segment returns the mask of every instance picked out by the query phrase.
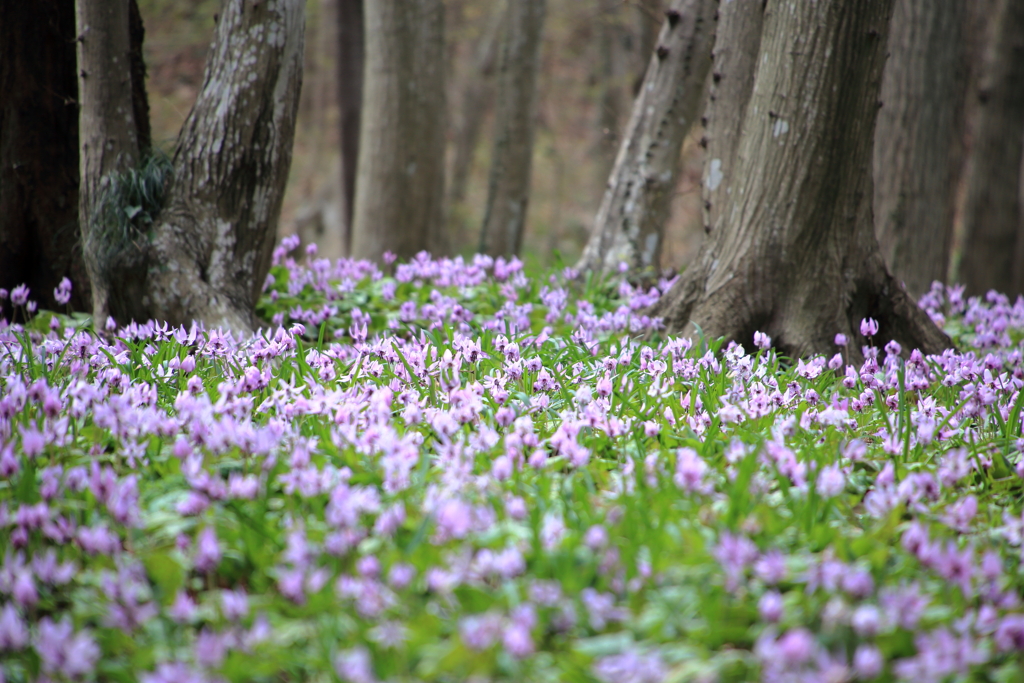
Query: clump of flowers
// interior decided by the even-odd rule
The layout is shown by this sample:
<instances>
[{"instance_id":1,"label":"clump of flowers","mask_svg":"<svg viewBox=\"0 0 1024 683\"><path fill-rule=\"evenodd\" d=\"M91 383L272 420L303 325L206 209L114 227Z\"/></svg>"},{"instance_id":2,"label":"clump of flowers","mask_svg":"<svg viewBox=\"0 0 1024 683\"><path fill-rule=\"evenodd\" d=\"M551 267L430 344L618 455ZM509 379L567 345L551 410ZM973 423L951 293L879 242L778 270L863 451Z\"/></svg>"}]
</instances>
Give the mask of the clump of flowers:
<instances>
[{"instance_id":1,"label":"clump of flowers","mask_svg":"<svg viewBox=\"0 0 1024 683\"><path fill-rule=\"evenodd\" d=\"M0 669L3 681L73 680L212 681L325 677L353 683L415 681L919 681L1024 679L1022 411L1024 303L995 294L965 300L961 289L936 286L920 304L958 340L959 349L935 356L871 342L886 333L875 320L863 321L858 341L836 336L838 355L801 359L780 359L760 332L753 347L639 334L660 324L643 313L672 282L641 290L622 280L581 289L571 271L531 279L517 260L416 258L386 274L368 262L294 261L288 241L279 248L260 309L269 325L245 340L218 331L138 323L97 335L68 317L43 311L23 323L0 322ZM9 294L23 315L35 313L27 287ZM862 362L847 361L854 342L865 345ZM67 302L72 287L62 282L54 296Z\"/></svg>"}]
</instances>

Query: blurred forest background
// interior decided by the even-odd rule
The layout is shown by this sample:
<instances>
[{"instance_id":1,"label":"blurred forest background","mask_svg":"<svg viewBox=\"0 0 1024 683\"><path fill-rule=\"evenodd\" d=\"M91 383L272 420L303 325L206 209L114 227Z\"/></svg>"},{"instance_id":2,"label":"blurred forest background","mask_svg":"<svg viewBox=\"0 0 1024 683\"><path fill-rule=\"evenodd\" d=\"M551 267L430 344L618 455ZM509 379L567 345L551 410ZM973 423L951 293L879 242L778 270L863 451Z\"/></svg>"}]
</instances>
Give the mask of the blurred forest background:
<instances>
[{"instance_id":1,"label":"blurred forest background","mask_svg":"<svg viewBox=\"0 0 1024 683\"><path fill-rule=\"evenodd\" d=\"M530 200L521 259L538 267L552 266L558 257L568 265L575 263L589 235L634 99L664 19L662 0L548 0L541 53ZM476 252L485 208L492 138L495 36L505 3L494 0L447 0L445 30L448 122L446 190L447 220L454 251L466 254ZM306 56L292 167L280 224L281 236L298 232L304 243L317 242L321 256L340 257L341 187L339 133L337 0L307 0ZM146 31L144 50L147 67L153 141L170 150L202 84L203 70L220 4L219 0L138 0ZM700 189L703 155L697 143L701 132L696 127L682 148L683 162L662 254L662 267L677 269L697 250L701 240ZM457 146L466 126L465 95L471 87L484 88L485 113L461 184Z\"/></svg>"}]
</instances>

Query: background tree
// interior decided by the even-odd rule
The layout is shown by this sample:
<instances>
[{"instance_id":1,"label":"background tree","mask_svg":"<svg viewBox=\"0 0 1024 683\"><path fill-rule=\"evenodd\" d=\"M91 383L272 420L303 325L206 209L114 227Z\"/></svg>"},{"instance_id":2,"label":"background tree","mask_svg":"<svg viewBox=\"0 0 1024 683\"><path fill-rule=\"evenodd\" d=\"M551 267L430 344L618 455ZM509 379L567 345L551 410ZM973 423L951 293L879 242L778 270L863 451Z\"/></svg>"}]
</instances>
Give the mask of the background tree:
<instances>
[{"instance_id":1,"label":"background tree","mask_svg":"<svg viewBox=\"0 0 1024 683\"><path fill-rule=\"evenodd\" d=\"M889 56L884 72L874 148L874 204L876 231L884 257L896 277L904 282L909 293L916 297L927 291L933 281L946 281L953 240L953 227L958 183L963 159L964 102L966 93L967 71L963 28L967 18L966 3L957 1L897 0L892 20L888 46Z\"/></svg>"},{"instance_id":2,"label":"background tree","mask_svg":"<svg viewBox=\"0 0 1024 683\"><path fill-rule=\"evenodd\" d=\"M989 23L989 33L976 95L977 110L972 154L968 164L966 193L963 214L964 249L957 279L966 285L968 294L981 295L992 289L1012 295L1024 292L1024 241L1022 237L1020 197L1022 152L1024 148L1024 4L1010 0L997 0Z\"/></svg>"},{"instance_id":3,"label":"background tree","mask_svg":"<svg viewBox=\"0 0 1024 683\"><path fill-rule=\"evenodd\" d=\"M406 260L424 249L437 253L445 251L443 230L445 102L444 79L444 8L441 0L376 0L365 4L366 63L353 231L352 256L379 261L387 250Z\"/></svg>"},{"instance_id":4,"label":"background tree","mask_svg":"<svg viewBox=\"0 0 1024 683\"><path fill-rule=\"evenodd\" d=\"M664 316L668 333L693 335L699 327L708 338L724 337L749 343L757 330L769 334L777 348L794 357L835 351L835 333L846 333L855 356L861 318L872 317L881 323L876 341L895 340L931 354L949 346L949 341L888 272L874 235L870 163L878 98L893 0L848 3L841 0L821 0L815 3L793 3L765 13L753 88L744 116L734 167L722 170L732 188L722 210L721 227L712 230L695 261L650 313ZM717 107L729 106L720 98Z\"/></svg>"},{"instance_id":5,"label":"background tree","mask_svg":"<svg viewBox=\"0 0 1024 683\"><path fill-rule=\"evenodd\" d=\"M501 43L501 30L506 14L504 1L498 1L488 10L491 14L483 31L474 46L472 64L463 89L454 127L454 144L446 205L449 227L455 244L460 245L464 243L464 227L467 221L465 202L469 177L485 117L491 110L494 88L493 82Z\"/></svg>"},{"instance_id":6,"label":"background tree","mask_svg":"<svg viewBox=\"0 0 1024 683\"><path fill-rule=\"evenodd\" d=\"M342 221L341 227L343 253L351 253L351 242L358 163L365 46L363 0L336 0L338 29L338 57L337 74L338 78L341 173L343 192Z\"/></svg>"},{"instance_id":7,"label":"background tree","mask_svg":"<svg viewBox=\"0 0 1024 683\"><path fill-rule=\"evenodd\" d=\"M695 119L702 99L704 82L711 64L711 52L714 41L714 19L718 5L717 0L674 0L666 13L667 17L638 95L587 245L577 266L581 270L609 271L625 261L633 271L657 267L671 200L676 185L681 145Z\"/></svg>"},{"instance_id":8,"label":"background tree","mask_svg":"<svg viewBox=\"0 0 1024 683\"><path fill-rule=\"evenodd\" d=\"M64 276L74 283L70 305L77 310L91 309L91 292L82 257L78 225L78 190L79 178L75 0L42 0L29 3L0 3L0 91L5 95L0 101L0 287L7 289L27 283L35 301L50 309L63 309L53 298L53 290ZM130 71L134 111L145 113L148 109L144 86L145 68L141 52L143 28L135 0L128 3ZM136 116L136 136L148 145L149 136L148 120L141 124ZM10 317L5 301L0 301L0 317Z\"/></svg>"},{"instance_id":9,"label":"background tree","mask_svg":"<svg viewBox=\"0 0 1024 683\"><path fill-rule=\"evenodd\" d=\"M509 256L519 253L529 199L535 120L536 85L546 0L509 0L501 50L496 107L497 118L487 201L481 234L480 251L493 256Z\"/></svg>"},{"instance_id":10,"label":"background tree","mask_svg":"<svg viewBox=\"0 0 1024 683\"><path fill-rule=\"evenodd\" d=\"M84 249L84 259L92 289L94 319L100 325L112 312L116 315L127 307L130 317L146 320L138 299L144 292L144 271L131 262L115 275L114 270L120 265L109 247L116 242L124 243L124 252L137 252L135 236L125 233L117 233L101 214L115 193L116 176L123 176L138 166L144 140L140 142L133 105L132 82L125 72L129 64L129 4L127 0L77 0L76 5L77 55L79 82L79 160L80 166L79 221Z\"/></svg>"},{"instance_id":11,"label":"background tree","mask_svg":"<svg viewBox=\"0 0 1024 683\"><path fill-rule=\"evenodd\" d=\"M138 221L143 208L126 204L124 189L135 184L131 174L108 175L138 153L138 138L115 129L128 116L123 83L116 82L124 61L115 62L127 28L117 3L79 0L79 25L94 32L102 21L103 41L83 30L79 51L81 102L80 137L83 177L82 225L87 263L94 280L94 313L99 321L109 314L122 323L153 318L184 326L195 320L243 333L255 327L253 310L268 271L289 166L302 69L304 15L302 0L254 4L224 0L201 90L180 134L172 165L173 176L162 211L149 217L150 226ZM90 77L103 68L110 82Z\"/></svg>"}]
</instances>

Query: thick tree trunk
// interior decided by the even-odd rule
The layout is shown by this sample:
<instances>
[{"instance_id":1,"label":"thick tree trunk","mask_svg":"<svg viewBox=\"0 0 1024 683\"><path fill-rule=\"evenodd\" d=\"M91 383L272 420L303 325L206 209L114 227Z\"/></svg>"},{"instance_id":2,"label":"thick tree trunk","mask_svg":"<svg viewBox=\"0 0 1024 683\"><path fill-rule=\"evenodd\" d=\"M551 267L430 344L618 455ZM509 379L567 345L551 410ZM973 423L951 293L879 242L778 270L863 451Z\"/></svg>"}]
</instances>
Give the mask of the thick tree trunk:
<instances>
[{"instance_id":1,"label":"thick tree trunk","mask_svg":"<svg viewBox=\"0 0 1024 683\"><path fill-rule=\"evenodd\" d=\"M999 0L989 24L991 31L977 94L978 106L974 146L968 170L964 215L964 251L958 274L969 294L980 295L992 289L1011 295L1024 293L1024 239L1021 232L1021 210L1020 199L1022 151L1024 147L1024 4L1016 0Z\"/></svg>"},{"instance_id":2,"label":"thick tree trunk","mask_svg":"<svg viewBox=\"0 0 1024 683\"><path fill-rule=\"evenodd\" d=\"M357 177L365 47L363 0L336 0L338 27L338 84L340 112L339 116L343 198L342 217L342 245L345 255L351 254L352 232Z\"/></svg>"},{"instance_id":3,"label":"thick tree trunk","mask_svg":"<svg viewBox=\"0 0 1024 683\"><path fill-rule=\"evenodd\" d=\"M85 263L92 286L94 319L99 326L112 312L111 295L119 296L119 284L110 272L111 243L126 241L128 237L117 232L102 213L105 196L112 188L112 177L136 167L140 158L140 142L135 121L130 64L130 12L128 0L79 0L76 4L76 26L78 38L80 186L79 193L79 214Z\"/></svg>"},{"instance_id":4,"label":"thick tree trunk","mask_svg":"<svg viewBox=\"0 0 1024 683\"><path fill-rule=\"evenodd\" d=\"M0 3L0 92L6 94L0 105L0 287L6 288L27 283L34 299L43 307L60 310L65 307L54 299L53 290L64 276L74 283L69 304L74 310L91 311L93 306L91 287L83 256L79 225L79 130L75 0L44 0L30 3ZM128 36L132 107L137 141L148 149L150 137L142 46L144 31L136 0L128 0ZM0 317L11 312L0 301Z\"/></svg>"},{"instance_id":5,"label":"thick tree trunk","mask_svg":"<svg viewBox=\"0 0 1024 683\"><path fill-rule=\"evenodd\" d=\"M53 290L64 276L74 283L70 305L77 310L91 310L91 298L78 235L78 126L74 0L36 0L32 2L0 2L0 118L0 288L9 289L27 283L32 299L48 309L62 309L53 298ZM8 299L0 300L0 319L12 317Z\"/></svg>"},{"instance_id":6,"label":"thick tree trunk","mask_svg":"<svg viewBox=\"0 0 1024 683\"><path fill-rule=\"evenodd\" d=\"M714 49L712 53L712 83L703 120L706 129L700 144L707 150L703 176L703 216L705 232L710 233L721 227L723 212L737 177L732 171L737 162L736 155L747 105L751 96L764 21L764 2L760 0L734 0L720 6Z\"/></svg>"},{"instance_id":7,"label":"thick tree trunk","mask_svg":"<svg viewBox=\"0 0 1024 683\"><path fill-rule=\"evenodd\" d=\"M777 348L791 356L835 352L834 335L845 332L855 356L861 318L875 317L882 326L875 342L896 339L906 347L935 353L949 346L949 340L914 303L887 270L873 230L871 156L876 112L893 0L866 0L854 4L840 0L819 0L814 3L791 3L767 7L752 94L746 107L733 170L725 169L732 192L726 195L721 228L711 231L697 258L650 313L664 317L668 333L694 334L698 328L709 337L724 337L749 343L757 330L771 335ZM720 98L715 106L728 106Z\"/></svg>"},{"instance_id":8,"label":"thick tree trunk","mask_svg":"<svg viewBox=\"0 0 1024 683\"><path fill-rule=\"evenodd\" d=\"M963 27L967 19L966 4L960 1L897 0L889 36L889 56L882 82L882 107L879 112L874 145L874 208L877 234L883 255L892 272L915 298L927 291L934 280L945 282L951 254L957 183L962 164L962 145L967 64L963 48ZM1024 131L1024 118L1019 127Z\"/></svg>"},{"instance_id":9,"label":"thick tree trunk","mask_svg":"<svg viewBox=\"0 0 1024 683\"><path fill-rule=\"evenodd\" d=\"M639 94L636 99L589 241L577 266L578 271L610 272L623 261L635 272L656 268L659 261L664 229L677 179L681 146L697 115L703 94L705 79L710 68L718 0L673 0Z\"/></svg>"},{"instance_id":10,"label":"thick tree trunk","mask_svg":"<svg viewBox=\"0 0 1024 683\"><path fill-rule=\"evenodd\" d=\"M180 133L174 160L174 178L167 204L158 221L146 256L147 280L140 300L149 316L176 324L188 324L193 320L245 334L256 324L253 311L268 272L290 163L303 66L304 0L279 0L275 3L224 1L199 96Z\"/></svg>"},{"instance_id":11,"label":"thick tree trunk","mask_svg":"<svg viewBox=\"0 0 1024 683\"><path fill-rule=\"evenodd\" d=\"M444 251L443 218L445 123L443 4L440 0L374 0L365 4L366 62L352 251L354 257L380 261L388 250L404 260L423 250L438 252Z\"/></svg>"},{"instance_id":12,"label":"thick tree trunk","mask_svg":"<svg viewBox=\"0 0 1024 683\"><path fill-rule=\"evenodd\" d=\"M510 256L518 253L521 245L529 199L533 144L534 120L541 40L546 0L509 0L505 33L503 37L496 109L495 144L493 149L487 201L481 234L480 251L493 256Z\"/></svg>"}]
</instances>

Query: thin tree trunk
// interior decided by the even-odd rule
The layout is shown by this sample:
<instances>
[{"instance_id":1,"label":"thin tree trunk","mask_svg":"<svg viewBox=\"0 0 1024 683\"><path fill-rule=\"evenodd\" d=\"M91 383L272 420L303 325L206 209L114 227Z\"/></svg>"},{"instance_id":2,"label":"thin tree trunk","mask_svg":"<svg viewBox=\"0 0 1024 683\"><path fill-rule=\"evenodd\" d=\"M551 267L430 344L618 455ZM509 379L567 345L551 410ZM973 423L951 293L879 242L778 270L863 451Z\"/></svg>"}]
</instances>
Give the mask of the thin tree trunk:
<instances>
[{"instance_id":1,"label":"thin tree trunk","mask_svg":"<svg viewBox=\"0 0 1024 683\"><path fill-rule=\"evenodd\" d=\"M380 261L386 251L406 260L422 250L444 252L443 231L445 101L444 80L444 8L441 0L375 0L365 5L366 62L352 251L354 257Z\"/></svg>"},{"instance_id":2,"label":"thin tree trunk","mask_svg":"<svg viewBox=\"0 0 1024 683\"><path fill-rule=\"evenodd\" d=\"M610 272L624 261L634 273L657 267L664 237L663 233L677 179L682 142L696 118L711 60L718 0L673 0L640 92L637 98L586 247L577 266L580 271Z\"/></svg>"},{"instance_id":3,"label":"thin tree trunk","mask_svg":"<svg viewBox=\"0 0 1024 683\"><path fill-rule=\"evenodd\" d=\"M461 114L455 134L454 156L451 168L448 206L456 206L465 200L467 182L484 117L493 94L493 76L497 60L502 21L505 15L503 3L497 2L492 10L493 14L484 33L478 43L472 69L466 80L467 84L462 96Z\"/></svg>"},{"instance_id":4,"label":"thin tree trunk","mask_svg":"<svg viewBox=\"0 0 1024 683\"><path fill-rule=\"evenodd\" d=\"M977 95L978 107L975 141L967 176L968 184L964 210L964 253L960 263L959 278L966 286L968 294L981 295L992 289L1011 295L1024 293L1024 241L1021 237L1021 214L1020 197L1022 152L1024 148L1024 4L1016 0L999 0L989 24L991 31Z\"/></svg>"},{"instance_id":5,"label":"thin tree trunk","mask_svg":"<svg viewBox=\"0 0 1024 683\"><path fill-rule=\"evenodd\" d=\"M337 67L340 113L339 119L342 172L341 177L343 192L342 223L342 246L345 255L351 254L352 232L357 178L361 112L365 57L363 0L336 0L338 27L338 63Z\"/></svg>"},{"instance_id":6,"label":"thin tree trunk","mask_svg":"<svg viewBox=\"0 0 1024 683\"><path fill-rule=\"evenodd\" d=\"M254 310L268 271L290 162L303 68L304 0L279 0L275 3L252 4L226 0L221 12L199 96L183 126L174 159L174 179L166 208L160 215L147 255L147 281L142 300L152 317L175 324L189 324L193 319L244 334L255 328ZM240 41L238 36L257 36L261 39Z\"/></svg>"},{"instance_id":7,"label":"thin tree trunk","mask_svg":"<svg viewBox=\"0 0 1024 683\"><path fill-rule=\"evenodd\" d=\"M764 0L733 0L720 6L715 45L713 51L712 81L704 117L705 133L700 143L707 149L703 177L703 216L705 232L710 233L721 227L723 212L737 177L731 172L737 162L736 154L741 135L741 128L752 91L764 20Z\"/></svg>"},{"instance_id":8,"label":"thin tree trunk","mask_svg":"<svg viewBox=\"0 0 1024 683\"><path fill-rule=\"evenodd\" d=\"M960 1L896 0L889 41L889 59L885 67L874 149L874 206L877 233L882 252L895 276L903 281L909 293L916 297L929 290L932 281L945 281L951 255L957 181L962 163L962 137L967 63L963 51L966 4Z\"/></svg>"},{"instance_id":9,"label":"thin tree trunk","mask_svg":"<svg viewBox=\"0 0 1024 683\"><path fill-rule=\"evenodd\" d=\"M597 28L598 39L595 43L595 75L599 90L598 96L594 152L595 161L594 169L598 182L603 185L614 163L620 140L620 121L623 109L623 90L621 81L623 56L622 44L623 32L616 15L602 16Z\"/></svg>"},{"instance_id":10,"label":"thin tree trunk","mask_svg":"<svg viewBox=\"0 0 1024 683\"><path fill-rule=\"evenodd\" d=\"M32 299L48 309L62 309L53 298L53 290L64 276L74 283L70 305L77 310L91 310L90 291L78 236L78 123L74 0L35 0L31 2L0 2L0 115L0 288L9 289L22 284L29 285ZM8 299L0 300L0 318L12 318Z\"/></svg>"},{"instance_id":11,"label":"thin tree trunk","mask_svg":"<svg viewBox=\"0 0 1024 683\"><path fill-rule=\"evenodd\" d=\"M721 212L725 219L706 239L698 257L650 313L664 318L668 333L694 334L699 329L710 338L723 337L749 343L757 330L769 334L783 354L835 353L834 336L843 332L851 341L851 355L857 355L860 319L871 316L881 323L876 343L895 339L907 347L935 353L951 345L948 339L915 304L887 270L873 231L871 163L876 112L893 0L865 0L856 4L838 0L770 6L766 13L751 97L746 107L734 169L724 169L732 189ZM729 106L719 98L715 106Z\"/></svg>"},{"instance_id":12,"label":"thin tree trunk","mask_svg":"<svg viewBox=\"0 0 1024 683\"><path fill-rule=\"evenodd\" d=\"M534 120L541 40L546 0L509 0L505 35L503 39L496 110L495 142L489 179L488 196L481 235L480 251L489 255L509 257L518 253L521 246L529 198L533 146Z\"/></svg>"},{"instance_id":13,"label":"thin tree trunk","mask_svg":"<svg viewBox=\"0 0 1024 683\"><path fill-rule=\"evenodd\" d=\"M98 326L111 314L111 295L117 296L118 283L112 280L107 268L106 244L114 238L100 213L105 191L110 187L112 175L124 172L137 166L140 156L140 147L135 121L130 74L129 0L79 0L76 4L76 27L78 36L80 181L79 214L86 266L92 286L94 320Z\"/></svg>"}]
</instances>

